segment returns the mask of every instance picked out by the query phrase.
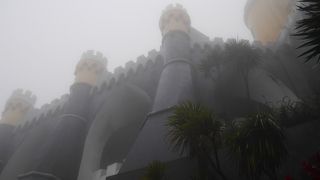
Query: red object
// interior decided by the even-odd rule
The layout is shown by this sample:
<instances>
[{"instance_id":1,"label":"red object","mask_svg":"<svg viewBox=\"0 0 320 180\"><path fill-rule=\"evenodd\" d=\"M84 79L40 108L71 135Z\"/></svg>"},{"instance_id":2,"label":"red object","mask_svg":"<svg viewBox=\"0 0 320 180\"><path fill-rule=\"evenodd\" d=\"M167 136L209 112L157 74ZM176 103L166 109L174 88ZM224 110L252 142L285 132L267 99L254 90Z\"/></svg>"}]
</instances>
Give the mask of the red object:
<instances>
[{"instance_id":1,"label":"red object","mask_svg":"<svg viewBox=\"0 0 320 180\"><path fill-rule=\"evenodd\" d=\"M285 176L285 180L293 180L292 176Z\"/></svg>"},{"instance_id":2,"label":"red object","mask_svg":"<svg viewBox=\"0 0 320 180\"><path fill-rule=\"evenodd\" d=\"M302 164L303 169L306 173L308 175L314 179L312 180L320 180L320 152L317 153L312 157L310 161L303 161Z\"/></svg>"}]
</instances>

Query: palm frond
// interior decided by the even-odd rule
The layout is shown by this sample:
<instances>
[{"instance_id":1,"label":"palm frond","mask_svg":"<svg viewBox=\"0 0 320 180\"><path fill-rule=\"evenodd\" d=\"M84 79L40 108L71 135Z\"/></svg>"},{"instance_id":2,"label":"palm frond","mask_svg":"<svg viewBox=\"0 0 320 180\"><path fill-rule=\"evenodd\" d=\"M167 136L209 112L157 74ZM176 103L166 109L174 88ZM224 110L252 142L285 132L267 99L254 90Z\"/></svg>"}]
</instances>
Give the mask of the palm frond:
<instances>
[{"instance_id":1,"label":"palm frond","mask_svg":"<svg viewBox=\"0 0 320 180\"><path fill-rule=\"evenodd\" d=\"M209 152L213 148L217 148L221 143L221 138L222 124L214 114L208 109L198 104L194 104L190 102L186 102L181 104L174 107L174 111L172 115L170 115L166 124L169 128L169 131L167 135L173 150L182 153L180 154L187 153L192 157L201 152Z\"/></svg>"},{"instance_id":2,"label":"palm frond","mask_svg":"<svg viewBox=\"0 0 320 180\"><path fill-rule=\"evenodd\" d=\"M227 137L227 144L230 154L234 159L237 163L240 173L250 178L254 179L260 177L263 172L268 171L275 172L279 168L281 163L285 158L287 154L286 144L284 143L285 137L279 123L275 118L272 113L268 112L260 112L249 116L238 125L234 131L229 133Z\"/></svg>"},{"instance_id":3,"label":"palm frond","mask_svg":"<svg viewBox=\"0 0 320 180\"><path fill-rule=\"evenodd\" d=\"M300 5L297 6L297 9L303 13L304 17L304 18L298 21L296 27L296 31L293 35L298 37L303 41L301 45L296 48L301 48L305 48L304 52L299 55L299 57L303 56L306 58L306 62L308 62L313 59L315 60L317 64L320 64L320 9L320 1L318 0L301 0L299 1Z\"/></svg>"}]
</instances>

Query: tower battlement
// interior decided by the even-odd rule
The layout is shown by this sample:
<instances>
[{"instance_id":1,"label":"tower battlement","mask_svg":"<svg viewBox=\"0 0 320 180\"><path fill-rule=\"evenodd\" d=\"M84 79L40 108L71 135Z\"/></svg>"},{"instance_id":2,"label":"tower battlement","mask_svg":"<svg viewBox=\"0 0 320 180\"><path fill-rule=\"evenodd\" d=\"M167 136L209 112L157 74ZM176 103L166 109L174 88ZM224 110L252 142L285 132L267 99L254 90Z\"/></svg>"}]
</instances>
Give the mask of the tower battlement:
<instances>
[{"instance_id":1,"label":"tower battlement","mask_svg":"<svg viewBox=\"0 0 320 180\"><path fill-rule=\"evenodd\" d=\"M18 89L16 90L15 90L7 101L4 112L9 108L11 108L17 106L22 103L26 106L30 107L34 106L34 105L36 101L36 96L32 94L32 92L28 90L24 91L23 89Z\"/></svg>"},{"instance_id":2,"label":"tower battlement","mask_svg":"<svg viewBox=\"0 0 320 180\"><path fill-rule=\"evenodd\" d=\"M93 85L95 85L98 77L101 73L102 74L105 70L106 72L107 58L105 58L101 52L96 52L92 50L88 50L82 54L81 58L77 65L75 70L76 82L81 82Z\"/></svg>"},{"instance_id":3,"label":"tower battlement","mask_svg":"<svg viewBox=\"0 0 320 180\"><path fill-rule=\"evenodd\" d=\"M163 12L160 18L159 25L161 31L163 36L167 33L171 31L181 31L185 32L189 34L191 27L191 21L186 9L184 9L182 5L179 4L173 5L172 4L168 6L167 7Z\"/></svg>"},{"instance_id":4,"label":"tower battlement","mask_svg":"<svg viewBox=\"0 0 320 180\"><path fill-rule=\"evenodd\" d=\"M23 91L22 89L18 89L16 90L15 90L7 101L5 108L2 114L2 122L7 124L16 125L22 120L30 109L32 109L36 101L36 96L31 93L31 91Z\"/></svg>"},{"instance_id":5,"label":"tower battlement","mask_svg":"<svg viewBox=\"0 0 320 180\"><path fill-rule=\"evenodd\" d=\"M88 50L82 54L81 58L76 67L75 74L76 75L81 71L86 68L90 70L94 70L98 73L99 73L106 69L107 62L107 58L105 58L101 52L92 50Z\"/></svg>"}]
</instances>

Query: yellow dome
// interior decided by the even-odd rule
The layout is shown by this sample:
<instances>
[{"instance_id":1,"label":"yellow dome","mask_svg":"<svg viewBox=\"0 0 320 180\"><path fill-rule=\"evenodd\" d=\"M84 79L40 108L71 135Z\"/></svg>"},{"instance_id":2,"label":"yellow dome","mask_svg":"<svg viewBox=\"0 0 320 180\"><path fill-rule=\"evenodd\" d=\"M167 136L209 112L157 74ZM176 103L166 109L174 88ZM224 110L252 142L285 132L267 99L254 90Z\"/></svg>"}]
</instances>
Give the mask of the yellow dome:
<instances>
[{"instance_id":1,"label":"yellow dome","mask_svg":"<svg viewBox=\"0 0 320 180\"><path fill-rule=\"evenodd\" d=\"M293 0L248 0L245 10L245 15L244 17L246 25L250 29L255 40L260 41L264 44L271 42L276 42L281 32L287 23L289 16L293 7Z\"/></svg>"}]
</instances>

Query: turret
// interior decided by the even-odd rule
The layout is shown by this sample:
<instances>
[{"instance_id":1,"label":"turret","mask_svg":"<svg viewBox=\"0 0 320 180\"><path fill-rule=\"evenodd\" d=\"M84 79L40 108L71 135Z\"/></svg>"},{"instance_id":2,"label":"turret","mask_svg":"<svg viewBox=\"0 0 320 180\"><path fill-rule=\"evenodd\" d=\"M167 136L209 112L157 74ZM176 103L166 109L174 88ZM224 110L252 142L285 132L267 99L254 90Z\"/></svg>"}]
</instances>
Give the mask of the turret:
<instances>
[{"instance_id":1,"label":"turret","mask_svg":"<svg viewBox=\"0 0 320 180\"><path fill-rule=\"evenodd\" d=\"M15 138L14 131L15 127L20 123L21 123L26 116L29 111L32 110L34 105L36 101L36 97L29 91L25 91L25 92L21 89L16 89L12 94L6 103L5 108L2 114L2 118L0 122L0 172L4 168L11 156L14 151Z\"/></svg>"},{"instance_id":2,"label":"turret","mask_svg":"<svg viewBox=\"0 0 320 180\"><path fill-rule=\"evenodd\" d=\"M91 92L92 88L96 85L97 81L106 69L106 60L101 53L92 51L87 51L82 56L76 67L75 74L75 81L73 85L71 85L70 91L70 95L67 102L65 103L63 112L61 115L57 125L52 130L51 134L41 148L41 153L37 155L36 166L29 172L20 175L18 179L25 180L32 180L37 179L41 180L54 179L64 179L72 180L77 178L85 140L88 129L90 126L92 119L90 115L92 97Z\"/></svg>"},{"instance_id":3,"label":"turret","mask_svg":"<svg viewBox=\"0 0 320 180\"><path fill-rule=\"evenodd\" d=\"M24 93L22 89L16 89L12 94L8 100L5 106L5 108L2 114L2 116L1 123L10 125L15 126L19 124L19 122L21 122L28 112L28 111L32 109L36 101L36 96L34 95L29 91L25 91Z\"/></svg>"},{"instance_id":4,"label":"turret","mask_svg":"<svg viewBox=\"0 0 320 180\"><path fill-rule=\"evenodd\" d=\"M103 57L102 53L98 52L95 53L93 50L89 50L82 54L82 56L76 67L75 72L75 83L85 83L93 86L96 85L98 77L106 70L107 58Z\"/></svg>"},{"instance_id":5,"label":"turret","mask_svg":"<svg viewBox=\"0 0 320 180\"><path fill-rule=\"evenodd\" d=\"M179 4L175 5L177 6L171 5L167 6L167 7L163 12L161 18L160 16L159 26L163 37L164 36L169 32L172 31L181 31L186 33L189 34L191 29L191 23L190 18L186 10Z\"/></svg>"},{"instance_id":6,"label":"turret","mask_svg":"<svg viewBox=\"0 0 320 180\"><path fill-rule=\"evenodd\" d=\"M293 9L294 0L248 0L247 4L245 8L245 14L244 19L247 26L250 29L255 41L260 41L264 44L272 43L277 41L280 37L281 33L285 28L289 21L289 17L292 13Z\"/></svg>"},{"instance_id":7,"label":"turret","mask_svg":"<svg viewBox=\"0 0 320 180\"><path fill-rule=\"evenodd\" d=\"M163 37L161 49L164 55L165 59L167 63L172 60L179 58L189 59L190 55L190 38L189 34L191 29L191 23L190 18L187 12L181 5L177 4L176 6L172 5L167 6L167 7L163 12L159 22L159 26Z\"/></svg>"}]
</instances>

